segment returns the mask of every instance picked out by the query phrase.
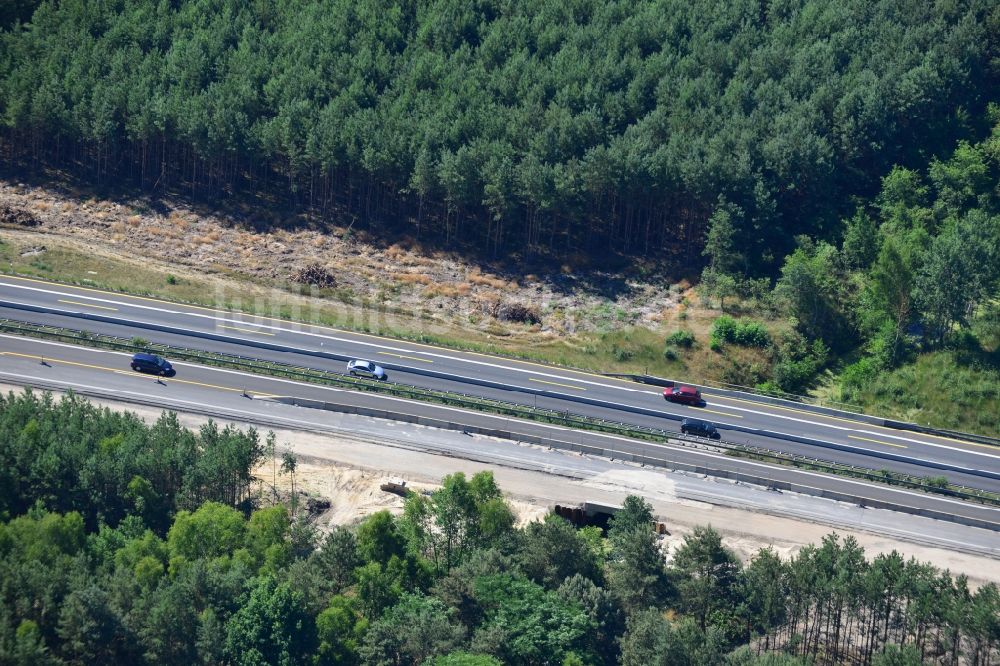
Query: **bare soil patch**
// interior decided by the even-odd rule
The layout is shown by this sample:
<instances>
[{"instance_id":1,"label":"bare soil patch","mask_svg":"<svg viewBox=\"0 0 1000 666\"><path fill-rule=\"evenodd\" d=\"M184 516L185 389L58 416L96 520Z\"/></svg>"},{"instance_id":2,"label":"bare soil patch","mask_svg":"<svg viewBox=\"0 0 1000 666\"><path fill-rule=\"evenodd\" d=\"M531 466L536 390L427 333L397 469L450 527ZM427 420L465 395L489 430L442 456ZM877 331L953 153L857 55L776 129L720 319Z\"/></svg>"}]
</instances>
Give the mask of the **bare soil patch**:
<instances>
[{"instance_id":1,"label":"bare soil patch","mask_svg":"<svg viewBox=\"0 0 1000 666\"><path fill-rule=\"evenodd\" d=\"M382 509L397 513L403 509L401 497L378 489L384 481L401 479L417 492L437 488L445 475L460 471L468 475L484 469L492 470L521 524L542 518L557 504L573 504L584 499L618 505L629 494L640 494L650 501L659 520L665 523L671 533L661 539L661 548L669 557L697 525L711 525L723 535L725 542L745 563L761 548L770 547L783 557L791 557L806 545L817 544L833 530L828 526L801 520L677 498L659 475L643 470L624 470L584 482L538 472L391 447L350 437L277 429L278 442L296 452L300 460L295 487L305 494L299 497L324 497L332 501L330 509L315 519L320 530L351 523ZM854 536L870 558L893 550L954 573L967 575L973 588L991 582L1000 584L1000 569L995 558L952 551L861 531L835 530L842 536ZM91 399L93 403L113 409L133 411L150 423L160 416L159 409L106 400ZM180 413L179 418L184 427L197 428L209 420L204 416ZM272 481L271 463L267 460L257 471L258 480L269 489ZM286 497L290 490L290 477L277 474L278 491ZM0 391L21 390L17 387L0 386Z\"/></svg>"},{"instance_id":2,"label":"bare soil patch","mask_svg":"<svg viewBox=\"0 0 1000 666\"><path fill-rule=\"evenodd\" d=\"M418 240L405 237L388 246L353 228L318 224L297 218L285 220L266 210L246 210L245 214L205 212L177 199L152 202L144 197L104 199L79 191L0 181L0 224L73 239L106 251L117 251L126 255L163 258L182 268L241 276L262 284L299 284L337 291L330 295L349 303L386 307L485 328L494 324L542 336L639 326L655 328L680 304L681 291L657 279L623 278L619 275L564 265L552 266L549 274L516 274L500 263L484 265L453 253L424 248Z\"/></svg>"}]
</instances>

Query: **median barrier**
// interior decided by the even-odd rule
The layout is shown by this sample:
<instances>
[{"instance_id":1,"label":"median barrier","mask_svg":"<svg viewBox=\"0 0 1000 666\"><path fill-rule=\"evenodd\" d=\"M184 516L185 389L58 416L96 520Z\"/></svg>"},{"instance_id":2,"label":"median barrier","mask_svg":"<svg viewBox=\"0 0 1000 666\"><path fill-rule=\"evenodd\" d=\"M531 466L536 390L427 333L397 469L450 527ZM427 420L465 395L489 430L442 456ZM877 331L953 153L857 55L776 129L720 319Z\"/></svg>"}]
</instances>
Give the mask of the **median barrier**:
<instances>
[{"instance_id":1,"label":"median barrier","mask_svg":"<svg viewBox=\"0 0 1000 666\"><path fill-rule=\"evenodd\" d=\"M330 352L237 337L231 335L215 333L110 316L0 300L0 306L47 314L56 314L89 320L211 340L231 344L237 342L242 345L286 353L292 353L345 362L355 357ZM574 402L674 420L682 420L682 416L651 409L538 388L515 386L500 382L419 367L403 366L393 363L379 362L381 366L390 371L397 371L513 392L546 397L553 397Z\"/></svg>"},{"instance_id":2,"label":"median barrier","mask_svg":"<svg viewBox=\"0 0 1000 666\"><path fill-rule=\"evenodd\" d=\"M638 464L726 479L763 487L768 489L809 495L858 505L864 508L886 509L1000 532L1000 523L882 500L785 481L781 481L733 470L720 469L627 452L615 449L598 447L525 433L519 433L511 429L490 428L387 410L376 410L338 403L281 396L260 399L285 404L355 414L372 415L389 420L413 423L449 430L476 434L543 446ZM680 442L686 441L681 437L670 437Z\"/></svg>"},{"instance_id":3,"label":"median barrier","mask_svg":"<svg viewBox=\"0 0 1000 666\"><path fill-rule=\"evenodd\" d=\"M337 373L215 352L196 352L166 345L159 345L172 354L210 364L234 365L245 370L337 385L341 384L361 391L370 390L381 391L475 409L495 418L522 416L530 419L555 422L567 427L617 433L631 439L650 438L662 441L672 437L688 446L713 444L659 429L623 424L566 412L534 409L516 404L441 391L431 391L405 385L349 379ZM742 456L750 455L762 460L807 467L822 471L851 476L967 499L972 499L992 504L997 503L980 492L951 485L947 488L929 487L920 481L897 476L888 477L868 469L755 447L730 443L719 443L714 446ZM91 334L78 331L63 333L8 320L0 323L5 328L32 334L71 340L132 351L136 349L131 343L106 335L111 341L98 339ZM812 444L827 445L831 443L779 433L733 426L733 430L742 430ZM384 410L370 410L367 414L387 418L399 417L397 413ZM300 399L304 406L321 406L327 403ZM505 431L483 432L510 439L510 433ZM613 449L597 449L595 455L604 455ZM355 413L365 413L362 407L352 407ZM435 420L424 422L437 426L440 422Z\"/></svg>"},{"instance_id":4,"label":"median barrier","mask_svg":"<svg viewBox=\"0 0 1000 666\"><path fill-rule=\"evenodd\" d=\"M965 440L1000 447L1000 438L939 428L874 416L859 412L813 404L807 402L763 394L709 386L688 382L681 382L649 375L613 373L604 373L604 376L626 378L635 382L664 387L671 387L681 383L697 388L701 392L707 392L754 402L788 407L825 415L901 430Z\"/></svg>"},{"instance_id":5,"label":"median barrier","mask_svg":"<svg viewBox=\"0 0 1000 666\"><path fill-rule=\"evenodd\" d=\"M221 334L104 315L10 301L0 300L0 306L41 313L69 316L82 319L194 337L232 344L235 340L244 345L274 351L299 354L345 362L355 357L336 353L278 344ZM794 407L808 411L896 429L968 440L1000 447L1000 439L979 435L933 428L917 424L886 419L861 413L822 406L768 395L707 386L684 382L701 390L760 403ZM403 371L414 374L532 395L553 397L574 402L674 420L682 420L682 416L646 408L543 389L514 386L500 382L422 368L382 362L382 366L388 370ZM648 375L605 373L609 377L623 377L639 383L661 386L674 386L676 381ZM960 468L951 471L965 471Z\"/></svg>"},{"instance_id":6,"label":"median barrier","mask_svg":"<svg viewBox=\"0 0 1000 666\"><path fill-rule=\"evenodd\" d=\"M957 472L996 480L1000 480L1000 472L965 467L937 461L914 458L898 454L870 449L864 449L847 444L842 444L785 433L752 428L736 425L727 425L726 429L774 439L781 439L823 448L853 453L858 453L877 458L945 471Z\"/></svg>"},{"instance_id":7,"label":"median barrier","mask_svg":"<svg viewBox=\"0 0 1000 666\"><path fill-rule=\"evenodd\" d=\"M823 406L801 401L764 394L710 386L689 382L682 382L649 375L610 373L605 373L605 376L627 378L634 382L665 387L670 387L680 384L692 386L704 393L708 392L749 401L796 408L811 412L855 420L875 425L885 425L885 419L863 413Z\"/></svg>"}]
</instances>

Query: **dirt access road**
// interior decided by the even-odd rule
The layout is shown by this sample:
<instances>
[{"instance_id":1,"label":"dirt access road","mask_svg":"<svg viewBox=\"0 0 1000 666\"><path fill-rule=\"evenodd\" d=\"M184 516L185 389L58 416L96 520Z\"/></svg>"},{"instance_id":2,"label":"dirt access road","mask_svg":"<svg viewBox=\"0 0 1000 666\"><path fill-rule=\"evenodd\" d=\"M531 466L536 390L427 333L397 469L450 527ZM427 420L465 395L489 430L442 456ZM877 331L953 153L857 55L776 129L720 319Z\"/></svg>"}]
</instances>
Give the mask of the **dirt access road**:
<instances>
[{"instance_id":1,"label":"dirt access road","mask_svg":"<svg viewBox=\"0 0 1000 666\"><path fill-rule=\"evenodd\" d=\"M638 494L650 501L658 517L671 531L661 544L668 557L695 526L710 524L722 534L725 542L745 562L761 547L770 547L786 558L792 556L804 545L816 544L833 529L825 524L677 498L660 472L627 467L585 480L498 464L484 463L377 443L369 437L321 434L291 430L275 430L279 444L293 450L300 460L295 485L310 496L329 499L332 507L316 519L321 529L350 524L384 508L396 513L402 512L403 499L378 488L388 479L401 479L417 491L436 488L445 475L460 471L470 475L484 469L492 471L522 524L542 518L555 504L574 504L587 500L619 505L628 494ZM837 529L838 535L855 537L870 557L895 550L903 554L968 577L973 586L1000 581L1000 566L997 559L921 545L865 531ZM151 423L161 414L157 409L107 400L90 399L95 403L112 409L132 411ZM288 494L291 478L275 473L269 460L257 470L258 477L269 487L274 477L280 493ZM209 419L201 415L179 413L180 421L188 428L198 428ZM0 385L2 392L24 390L19 387Z\"/></svg>"}]
</instances>

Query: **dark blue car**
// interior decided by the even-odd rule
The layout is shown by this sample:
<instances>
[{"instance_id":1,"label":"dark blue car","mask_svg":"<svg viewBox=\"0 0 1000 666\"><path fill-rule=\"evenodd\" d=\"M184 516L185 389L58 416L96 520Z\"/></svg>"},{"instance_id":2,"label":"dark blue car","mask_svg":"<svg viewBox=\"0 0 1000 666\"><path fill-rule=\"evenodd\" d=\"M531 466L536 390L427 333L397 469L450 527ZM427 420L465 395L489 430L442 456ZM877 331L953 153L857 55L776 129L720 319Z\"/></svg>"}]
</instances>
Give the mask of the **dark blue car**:
<instances>
[{"instance_id":1,"label":"dark blue car","mask_svg":"<svg viewBox=\"0 0 1000 666\"><path fill-rule=\"evenodd\" d=\"M147 353L137 353L132 357L131 364L132 370L167 377L175 376L176 372L168 361L156 355Z\"/></svg>"}]
</instances>

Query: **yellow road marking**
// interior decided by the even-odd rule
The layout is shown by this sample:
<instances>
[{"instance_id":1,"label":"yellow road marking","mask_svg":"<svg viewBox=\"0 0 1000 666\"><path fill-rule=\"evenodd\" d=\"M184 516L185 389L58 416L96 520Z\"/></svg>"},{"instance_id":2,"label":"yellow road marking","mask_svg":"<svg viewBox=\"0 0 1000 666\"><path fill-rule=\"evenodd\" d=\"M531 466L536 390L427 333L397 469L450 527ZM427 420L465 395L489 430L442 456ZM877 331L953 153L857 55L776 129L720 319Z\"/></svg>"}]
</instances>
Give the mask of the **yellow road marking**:
<instances>
[{"instance_id":1,"label":"yellow road marking","mask_svg":"<svg viewBox=\"0 0 1000 666\"><path fill-rule=\"evenodd\" d=\"M58 299L58 302L63 303L94 308L102 309L107 310L116 311L119 309L113 307L98 305L87 303L63 299Z\"/></svg>"},{"instance_id":2,"label":"yellow road marking","mask_svg":"<svg viewBox=\"0 0 1000 666\"><path fill-rule=\"evenodd\" d=\"M703 395L717 399L727 400L752 405L763 410L769 409L773 409L791 412L804 415L857 424L859 421L840 417L832 416L817 412L767 403L758 402L724 395L706 393ZM871 424L865 424L874 427L884 427Z\"/></svg>"},{"instance_id":3,"label":"yellow road marking","mask_svg":"<svg viewBox=\"0 0 1000 666\"><path fill-rule=\"evenodd\" d=\"M737 418L743 418L743 416L720 411L707 408L697 408L698 411L702 411L714 413L730 417Z\"/></svg>"},{"instance_id":4,"label":"yellow road marking","mask_svg":"<svg viewBox=\"0 0 1000 666\"><path fill-rule=\"evenodd\" d=\"M530 381L558 386L577 390L586 391L586 388L581 387L562 383L543 380L535 378L528 378Z\"/></svg>"},{"instance_id":5,"label":"yellow road marking","mask_svg":"<svg viewBox=\"0 0 1000 666\"><path fill-rule=\"evenodd\" d=\"M267 319L276 324L299 325L316 330L328 331L365 338L402 344L430 349L440 352L450 352L491 359L498 362L515 363L596 378L608 384L615 382L632 386L637 383L630 380L606 376L599 373L556 366L537 362L492 355L486 353L456 349L409 341L317 324L274 318ZM117 292L13 275L3 275L3 278L35 283L47 286L79 290L127 299L139 300L182 308L188 308L223 314L231 315L233 311ZM766 412L768 408L801 414L816 418L820 418L857 424L859 421L804 410L715 394L704 394L715 399L727 400L753 406ZM996 446L961 440L941 435L920 432L924 436L956 443L997 450ZM284 331L295 332L295 329L284 326L275 326ZM895 429L869 424L870 427L896 431ZM729 415L741 418L737 415Z\"/></svg>"},{"instance_id":6,"label":"yellow road marking","mask_svg":"<svg viewBox=\"0 0 1000 666\"><path fill-rule=\"evenodd\" d=\"M64 360L51 357L26 354L14 352L0 352L0 355L13 356L63 364L110 372L130 376L137 376L136 373L115 368ZM221 390L242 393L245 389L240 389L194 381L172 378L158 378L163 379L173 382L199 386ZM274 397L276 394L271 394L254 392L254 395L265 397Z\"/></svg>"},{"instance_id":7,"label":"yellow road marking","mask_svg":"<svg viewBox=\"0 0 1000 666\"><path fill-rule=\"evenodd\" d=\"M223 324L218 324L219 327L246 333L265 335L270 336L274 336L274 333L267 332L259 330L243 328L234 326L230 326Z\"/></svg>"},{"instance_id":8,"label":"yellow road marking","mask_svg":"<svg viewBox=\"0 0 1000 666\"><path fill-rule=\"evenodd\" d=\"M900 448L908 448L907 446L893 443L886 442L874 439L863 437L856 436L852 435L848 435L848 437L853 439L866 441L889 446Z\"/></svg>"},{"instance_id":9,"label":"yellow road marking","mask_svg":"<svg viewBox=\"0 0 1000 666\"><path fill-rule=\"evenodd\" d=\"M433 363L433 360L423 358L419 357L411 356L389 352L379 351L378 354L392 356L400 358L412 360L419 361L427 363Z\"/></svg>"},{"instance_id":10,"label":"yellow road marking","mask_svg":"<svg viewBox=\"0 0 1000 666\"><path fill-rule=\"evenodd\" d=\"M973 446L990 449L995 452L1000 451L1000 447L993 445L957 439L941 435L919 433L915 434L921 434L965 445Z\"/></svg>"},{"instance_id":11,"label":"yellow road marking","mask_svg":"<svg viewBox=\"0 0 1000 666\"><path fill-rule=\"evenodd\" d=\"M596 378L606 382L617 382L621 384L634 385L634 381L610 377L597 373L519 359L510 358L472 351L439 346L366 333L319 324L269 317L269 321L283 325L275 327L288 332L296 332L287 325L297 325L316 330L333 332L386 342L390 342L429 349L441 352L457 353L486 358L499 362L514 363L533 366L549 370L556 370ZM236 311L197 305L157 298L136 295L39 279L10 275L2 275L4 279L18 280L54 287L91 292L123 299L132 299L181 308L187 308L222 314L231 315Z\"/></svg>"}]
</instances>

